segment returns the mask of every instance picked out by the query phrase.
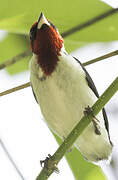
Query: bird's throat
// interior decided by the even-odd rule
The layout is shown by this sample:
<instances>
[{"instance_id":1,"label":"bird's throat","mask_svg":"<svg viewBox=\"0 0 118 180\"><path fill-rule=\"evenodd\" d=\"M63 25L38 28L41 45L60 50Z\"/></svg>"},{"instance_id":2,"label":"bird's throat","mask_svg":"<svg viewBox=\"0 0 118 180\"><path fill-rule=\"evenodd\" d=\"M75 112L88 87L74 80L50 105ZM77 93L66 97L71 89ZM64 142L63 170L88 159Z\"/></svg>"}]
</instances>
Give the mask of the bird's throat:
<instances>
[{"instance_id":1,"label":"bird's throat","mask_svg":"<svg viewBox=\"0 0 118 180\"><path fill-rule=\"evenodd\" d=\"M37 57L38 63L40 66L45 75L48 76L52 74L56 67L57 63L59 60L58 55L51 51L51 49L45 49L44 47L43 51L40 51L43 53L39 53L39 55Z\"/></svg>"},{"instance_id":2,"label":"bird's throat","mask_svg":"<svg viewBox=\"0 0 118 180\"><path fill-rule=\"evenodd\" d=\"M43 32L39 30L35 43L35 48L38 59L38 63L39 63L41 68L45 75L51 75L54 70L55 70L57 63L59 60L58 56L60 56L60 52L62 47L63 47L63 40L62 38L56 30L51 27L50 27L44 31Z\"/></svg>"}]
</instances>

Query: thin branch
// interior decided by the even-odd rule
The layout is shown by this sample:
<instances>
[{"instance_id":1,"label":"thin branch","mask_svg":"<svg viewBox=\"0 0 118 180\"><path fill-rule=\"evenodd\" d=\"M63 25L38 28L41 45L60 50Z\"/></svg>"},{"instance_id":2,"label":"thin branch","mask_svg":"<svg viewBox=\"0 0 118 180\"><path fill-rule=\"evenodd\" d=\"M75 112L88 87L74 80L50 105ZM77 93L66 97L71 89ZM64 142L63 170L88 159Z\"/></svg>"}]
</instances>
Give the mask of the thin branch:
<instances>
[{"instance_id":1,"label":"thin branch","mask_svg":"<svg viewBox=\"0 0 118 180\"><path fill-rule=\"evenodd\" d=\"M0 144L8 158L11 163L20 177L22 180L26 180L25 179L23 175L19 169L11 156L6 147L1 138L0 140Z\"/></svg>"},{"instance_id":2,"label":"thin branch","mask_svg":"<svg viewBox=\"0 0 118 180\"><path fill-rule=\"evenodd\" d=\"M9 66L17 62L22 59L31 55L32 53L28 50L24 52L19 54L8 60L1 64L0 65L0 70Z\"/></svg>"},{"instance_id":3,"label":"thin branch","mask_svg":"<svg viewBox=\"0 0 118 180\"><path fill-rule=\"evenodd\" d=\"M23 58L31 55L32 53L30 51L26 51L16 56L11 59L6 61L5 63L1 64L0 65L0 70L9 66L15 63ZM82 64L85 66L95 63L108 58L111 57L118 55L118 50L112 52L99 57L88 61Z\"/></svg>"},{"instance_id":4,"label":"thin branch","mask_svg":"<svg viewBox=\"0 0 118 180\"><path fill-rule=\"evenodd\" d=\"M14 92L28 87L30 86L30 82L23 84L19 86L9 89L0 93L0 96L3 96Z\"/></svg>"},{"instance_id":5,"label":"thin branch","mask_svg":"<svg viewBox=\"0 0 118 180\"><path fill-rule=\"evenodd\" d=\"M114 9L111 9L108 11L104 13L93 18L89 20L84 23L80 24L77 26L73 27L73 28L62 33L62 37L66 37L72 34L85 28L91 25L96 23L101 20L109 16L113 15L113 14L118 12L118 8Z\"/></svg>"},{"instance_id":6,"label":"thin branch","mask_svg":"<svg viewBox=\"0 0 118 180\"><path fill-rule=\"evenodd\" d=\"M94 114L96 116L102 109L105 105L118 90L118 76L113 82L102 95L96 102L92 107L92 112L91 112L88 114L83 116L83 117L80 121L75 127L64 141L51 158L49 158L47 165L48 166L44 166L44 167L36 179L37 180L47 180L52 173L54 172L55 168L57 168L56 166L65 154L70 147L72 147L73 143L77 140L78 136L80 136L84 129L88 126L92 119Z\"/></svg>"},{"instance_id":7,"label":"thin branch","mask_svg":"<svg viewBox=\"0 0 118 180\"><path fill-rule=\"evenodd\" d=\"M82 64L85 66L89 65L94 63L105 59L110 57L118 55L118 50L112 52L99 57L88 61Z\"/></svg>"}]
</instances>

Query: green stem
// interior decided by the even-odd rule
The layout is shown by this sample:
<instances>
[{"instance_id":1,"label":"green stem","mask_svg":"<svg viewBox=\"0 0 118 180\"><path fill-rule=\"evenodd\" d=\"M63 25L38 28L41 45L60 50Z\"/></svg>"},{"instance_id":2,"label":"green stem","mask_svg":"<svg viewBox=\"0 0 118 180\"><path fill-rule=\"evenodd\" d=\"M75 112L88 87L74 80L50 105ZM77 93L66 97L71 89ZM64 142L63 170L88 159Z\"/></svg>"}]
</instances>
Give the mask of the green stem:
<instances>
[{"instance_id":1,"label":"green stem","mask_svg":"<svg viewBox=\"0 0 118 180\"><path fill-rule=\"evenodd\" d=\"M13 64L14 64L20 60L24 58L32 55L32 54L28 49L27 51L23 51L25 52L19 54L8 60L1 64L0 65L0 70L5 68Z\"/></svg>"},{"instance_id":2,"label":"green stem","mask_svg":"<svg viewBox=\"0 0 118 180\"><path fill-rule=\"evenodd\" d=\"M28 87L30 86L30 82L28 82L26 83L21 85L7 90L0 93L0 96L3 96L17 91Z\"/></svg>"},{"instance_id":3,"label":"green stem","mask_svg":"<svg viewBox=\"0 0 118 180\"><path fill-rule=\"evenodd\" d=\"M105 105L117 91L118 89L118 76L108 88L100 97L92 107L93 112L87 115L83 116L83 117L76 126L71 132L61 145L54 154L49 160L48 163L48 168L46 167L44 167L36 179L37 180L47 180L49 177L54 171L55 167L59 162L70 147L72 147L73 143L75 142L78 137L89 124L91 121L94 113L95 117L102 109Z\"/></svg>"},{"instance_id":4,"label":"green stem","mask_svg":"<svg viewBox=\"0 0 118 180\"><path fill-rule=\"evenodd\" d=\"M71 29L67 30L68 31L61 33L63 34L61 34L63 38L64 36L64 38L76 32L81 30L94 24L104 19L105 18L109 17L109 16L113 15L113 14L118 12L118 8L112 9L114 8L110 8L109 10L93 18L92 18L85 22L76 26Z\"/></svg>"},{"instance_id":5,"label":"green stem","mask_svg":"<svg viewBox=\"0 0 118 180\"><path fill-rule=\"evenodd\" d=\"M118 55L118 50L112 52L99 57L88 61L82 64L85 66L89 65L94 63L105 59L110 57Z\"/></svg>"}]
</instances>

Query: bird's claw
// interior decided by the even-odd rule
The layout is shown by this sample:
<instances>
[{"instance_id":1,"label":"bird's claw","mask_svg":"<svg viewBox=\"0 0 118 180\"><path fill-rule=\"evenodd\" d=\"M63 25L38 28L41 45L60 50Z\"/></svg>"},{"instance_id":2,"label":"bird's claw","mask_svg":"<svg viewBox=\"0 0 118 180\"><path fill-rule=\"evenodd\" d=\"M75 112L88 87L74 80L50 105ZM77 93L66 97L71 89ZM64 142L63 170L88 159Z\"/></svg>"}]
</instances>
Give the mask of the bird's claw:
<instances>
[{"instance_id":1,"label":"bird's claw","mask_svg":"<svg viewBox=\"0 0 118 180\"><path fill-rule=\"evenodd\" d=\"M52 163L52 164L48 162L51 160L52 156L49 154L48 153L48 158L47 156L45 160L41 160L40 163L42 168L43 167L47 169L51 169L50 168L56 173L59 173L59 170L57 166L55 165L57 164ZM44 164L44 165L43 166L43 164Z\"/></svg>"},{"instance_id":2,"label":"bird's claw","mask_svg":"<svg viewBox=\"0 0 118 180\"><path fill-rule=\"evenodd\" d=\"M92 114L92 116L94 116L92 108L90 106L86 106L88 107L85 107L84 114L86 116L90 114Z\"/></svg>"}]
</instances>

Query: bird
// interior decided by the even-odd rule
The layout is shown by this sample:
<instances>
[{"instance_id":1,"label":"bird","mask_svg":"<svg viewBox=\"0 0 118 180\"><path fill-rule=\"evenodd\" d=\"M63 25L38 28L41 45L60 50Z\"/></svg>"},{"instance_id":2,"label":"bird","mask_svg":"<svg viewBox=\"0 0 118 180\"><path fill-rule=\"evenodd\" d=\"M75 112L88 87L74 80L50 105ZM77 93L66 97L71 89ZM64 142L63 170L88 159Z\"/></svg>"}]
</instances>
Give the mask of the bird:
<instances>
[{"instance_id":1,"label":"bird","mask_svg":"<svg viewBox=\"0 0 118 180\"><path fill-rule=\"evenodd\" d=\"M84 114L87 107L91 107L96 101L100 97L91 77L79 60L67 53L66 49L65 51L64 41L58 30L54 24L45 17L43 13L41 13L38 20L31 27L29 35L30 35L30 45L33 55L30 62L30 80L33 93L36 100L40 107L43 116L46 123L51 130L63 140L64 140L82 118ZM85 129L75 142L74 145L81 153L85 159L91 162L96 163L103 161L107 161L110 159L113 145L110 138L109 130L109 126L108 119L104 108L93 119L90 123Z\"/></svg>"}]
</instances>

